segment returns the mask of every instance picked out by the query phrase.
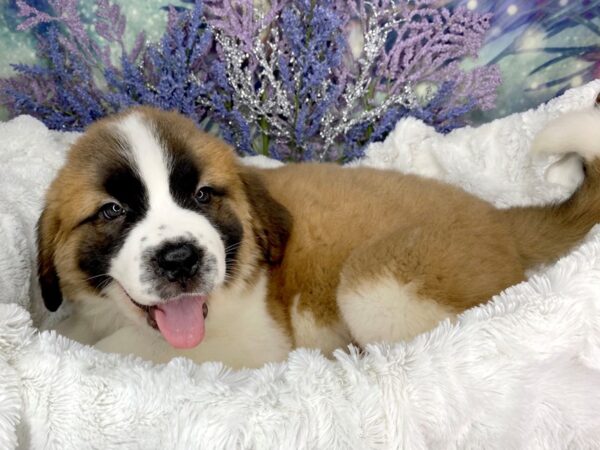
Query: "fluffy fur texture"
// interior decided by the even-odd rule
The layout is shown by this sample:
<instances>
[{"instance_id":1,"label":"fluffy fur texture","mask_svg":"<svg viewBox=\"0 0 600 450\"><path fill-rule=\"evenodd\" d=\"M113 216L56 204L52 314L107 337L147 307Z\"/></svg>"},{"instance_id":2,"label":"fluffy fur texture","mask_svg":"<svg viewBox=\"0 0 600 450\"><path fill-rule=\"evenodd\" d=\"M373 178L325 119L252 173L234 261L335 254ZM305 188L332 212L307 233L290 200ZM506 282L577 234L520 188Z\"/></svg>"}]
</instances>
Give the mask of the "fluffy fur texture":
<instances>
[{"instance_id":1,"label":"fluffy fur texture","mask_svg":"<svg viewBox=\"0 0 600 450\"><path fill-rule=\"evenodd\" d=\"M35 334L22 310L8 305L1 310L0 374L0 448L14 448L18 434L21 447L81 448L98 441L106 448L119 448L128 443L142 447L297 447L315 445L328 448L596 448L599 444L597 415L600 343L597 293L600 288L600 230L594 229L582 248L528 282L506 291L491 304L464 313L455 326L445 325L406 344L370 346L364 354L351 357L339 353L340 361L330 361L305 349L294 352L288 362L259 370L231 373L214 364L196 366L179 360L160 368L121 357L105 355L45 333ZM567 110L585 108L600 87L599 82L571 91L549 105L475 129L460 130L447 136L439 136L415 120L403 121L385 144L374 146L363 164L427 173L455 182L498 205L543 202L565 198L575 186L550 185L542 179L552 159L530 159L529 146L532 135L550 119ZM4 218L17 217L30 242L42 188L71 137L46 131L37 121L23 117L1 126L4 162L0 182L4 190L22 201L7 204L0 198L0 227L11 226ZM32 249L12 241L0 241L0 247L8 245L10 252L0 252L2 281L1 301L27 303L28 299L10 293L28 289L11 283L20 268L8 254L32 255ZM35 312L36 323L50 324L55 316ZM412 165L427 159L436 165ZM41 155L51 155L46 162L36 159Z\"/></svg>"},{"instance_id":2,"label":"fluffy fur texture","mask_svg":"<svg viewBox=\"0 0 600 450\"><path fill-rule=\"evenodd\" d=\"M364 353L338 351L333 361L312 350L302 349L292 352L285 364L271 364L260 369L232 372L219 364L209 363L199 366L181 358L158 368L138 360L101 353L50 333L35 334L25 310L15 305L0 305L0 378L0 448L14 448L18 438L21 448L82 449L100 442L103 449L132 448L222 449L227 448L430 449L591 449L600 447L600 417L596 408L600 401L600 309L597 302L600 285L600 229L582 247L547 272L507 291L489 304L468 311L452 326L448 321L408 343L368 346Z\"/></svg>"},{"instance_id":3,"label":"fluffy fur texture","mask_svg":"<svg viewBox=\"0 0 600 450\"><path fill-rule=\"evenodd\" d=\"M560 153L578 152L586 169L583 183L569 199L557 205L499 209L456 187L426 178L360 167L348 168L323 164L292 164L275 169L257 170L240 165L224 143L195 129L193 123L179 115L140 107L94 124L71 149L67 162L50 188L39 228L40 282L46 304L53 310L64 294L76 303L76 313L60 331L81 342L93 343L103 350L135 354L160 362L181 354L200 362L214 357L236 368L284 359L287 349L313 346L324 351L354 343L362 347L372 343L408 339L524 280L525 271L553 261L574 246L600 219L600 150L587 141L576 141L600 114L592 109L550 124L533 143L537 152ZM153 329L157 329L172 347L191 349L182 354L154 340ZM254 345L250 359L244 344L248 340ZM571 136L556 143L555 135ZM235 319L221 312L229 307ZM128 326L123 315L140 328Z\"/></svg>"}]
</instances>

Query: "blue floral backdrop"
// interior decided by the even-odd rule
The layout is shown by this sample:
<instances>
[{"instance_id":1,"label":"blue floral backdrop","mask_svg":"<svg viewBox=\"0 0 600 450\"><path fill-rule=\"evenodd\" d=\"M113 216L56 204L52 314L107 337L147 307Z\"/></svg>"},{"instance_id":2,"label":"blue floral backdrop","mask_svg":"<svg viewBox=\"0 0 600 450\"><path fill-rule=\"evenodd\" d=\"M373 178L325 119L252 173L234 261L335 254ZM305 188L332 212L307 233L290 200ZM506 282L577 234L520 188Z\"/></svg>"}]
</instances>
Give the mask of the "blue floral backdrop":
<instances>
[{"instance_id":1,"label":"blue floral backdrop","mask_svg":"<svg viewBox=\"0 0 600 450\"><path fill-rule=\"evenodd\" d=\"M497 63L501 70L503 82L499 89L496 107L478 117L479 121L486 121L512 113L522 111L546 101L572 87L576 87L600 76L600 0L462 0L444 3L460 4L484 12L492 12L491 26L476 64Z\"/></svg>"},{"instance_id":2,"label":"blue floral backdrop","mask_svg":"<svg viewBox=\"0 0 600 450\"><path fill-rule=\"evenodd\" d=\"M402 14L379 15L362 0L324 0L313 3L308 0L263 0L254 2L271 8L265 20L280 20L265 39L266 53L254 47L258 26L248 12L230 5L252 4L252 0L216 0L194 1L54 0L0 0L0 51L4 64L0 66L0 78L15 77L15 63L31 68L13 86L23 87L33 79L39 92L50 75L37 69L39 50L64 60L85 79L87 59L96 57L108 65L102 81L94 89L78 94L84 105L105 105L149 103L171 108L175 104L198 122L209 120L218 124L223 135L243 153L264 153L282 159L353 159L368 142L383 138L398 118L410 113L445 131L468 123L477 124L529 108L600 75L600 0L514 0L502 1L468 0L379 0L382 9L401 4ZM353 31L352 15L374 15L374 19L360 21L365 48L377 42L376 30L403 20L411 26L402 28L404 45L391 25L378 61L373 58L371 72L385 74L359 92L361 64L365 65L365 49L358 64L347 65L344 42L338 40L336 30L344 30L350 42ZM422 85L436 84L435 94L424 106L416 107L401 85L417 81ZM87 115L84 121L51 113L39 113L54 128L79 129L94 118L93 108L78 115ZM12 96L13 111L43 110L45 106ZM347 105L349 98L358 100L347 117L336 117L331 112ZM254 77L251 95L237 88L246 75ZM83 48L80 43L96 32L109 46L100 47L93 38ZM411 69L407 55L420 55L420 67ZM182 68L190 72L196 84L189 84L190 74L172 71L185 58ZM99 98L93 98L106 83L112 92ZM145 43L155 43L139 54L141 31ZM155 74L169 72L170 87ZM64 18L62 31L54 26L55 16ZM206 24L200 15L207 16L212 34L204 32ZM343 144L346 154L328 150ZM437 41L430 49L422 42L430 38ZM325 142L328 153L314 154ZM324 89L334 81L341 89ZM189 87L182 91L173 86L183 83ZM121 58L121 66L112 68L112 62ZM271 50L280 60L269 61ZM50 76L61 76L55 66ZM271 63L276 72L263 70ZM265 83L280 83L266 90ZM67 29L67 39L57 35ZM287 115L294 121L277 120ZM269 104L270 96L281 95ZM335 129L342 137L328 132ZM291 102L287 110L280 105ZM307 45L308 35L315 37ZM444 58L431 57L438 52Z\"/></svg>"}]
</instances>

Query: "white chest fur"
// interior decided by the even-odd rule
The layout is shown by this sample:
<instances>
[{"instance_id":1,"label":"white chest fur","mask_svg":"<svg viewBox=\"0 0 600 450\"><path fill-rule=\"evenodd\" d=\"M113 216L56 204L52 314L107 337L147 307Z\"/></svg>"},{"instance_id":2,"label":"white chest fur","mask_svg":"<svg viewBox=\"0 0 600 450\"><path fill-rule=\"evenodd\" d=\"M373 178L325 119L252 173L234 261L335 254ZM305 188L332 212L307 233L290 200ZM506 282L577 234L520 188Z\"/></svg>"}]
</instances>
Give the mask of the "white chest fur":
<instances>
[{"instance_id":1,"label":"white chest fur","mask_svg":"<svg viewBox=\"0 0 600 450\"><path fill-rule=\"evenodd\" d=\"M344 348L352 341L349 332L342 322L338 322L327 326L320 325L315 319L314 315L309 311L303 311L299 308L300 298L298 294L294 299L291 310L291 319L295 342L296 347L301 347L321 349L326 356L332 355L333 351L339 348Z\"/></svg>"},{"instance_id":2,"label":"white chest fur","mask_svg":"<svg viewBox=\"0 0 600 450\"><path fill-rule=\"evenodd\" d=\"M206 329L204 340L194 349L184 350L177 350L168 345L158 333L148 327L133 325L124 326L97 342L94 346L102 351L126 354L133 354L158 363L164 363L177 356L184 356L197 362L212 361L221 361L232 368L251 367L258 367L267 362L284 360L291 349L291 340L282 328L268 313L266 304L267 284L266 276L262 276L252 287L243 289L230 289L226 292L213 295L209 301L209 312L205 323ZM83 340L78 336L71 336L78 340Z\"/></svg>"}]
</instances>

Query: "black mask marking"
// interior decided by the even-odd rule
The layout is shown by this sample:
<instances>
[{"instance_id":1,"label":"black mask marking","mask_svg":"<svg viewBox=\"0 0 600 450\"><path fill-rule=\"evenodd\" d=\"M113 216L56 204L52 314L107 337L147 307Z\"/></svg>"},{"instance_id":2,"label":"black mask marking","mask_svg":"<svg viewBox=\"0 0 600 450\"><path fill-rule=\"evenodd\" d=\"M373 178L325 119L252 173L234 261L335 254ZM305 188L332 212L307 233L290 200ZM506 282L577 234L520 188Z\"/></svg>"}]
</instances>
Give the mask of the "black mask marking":
<instances>
[{"instance_id":1,"label":"black mask marking","mask_svg":"<svg viewBox=\"0 0 600 450\"><path fill-rule=\"evenodd\" d=\"M233 211L226 205L221 205L217 208L209 208L204 214L211 223L217 230L223 240L226 252L225 251L226 274L231 276L237 263L237 257L243 236L243 228L241 223Z\"/></svg>"},{"instance_id":2,"label":"black mask marking","mask_svg":"<svg viewBox=\"0 0 600 450\"><path fill-rule=\"evenodd\" d=\"M185 208L189 209L196 210L196 202L194 198L199 181L200 175L199 170L191 159L184 154L176 153L172 155L172 161L170 169L169 182L170 191L176 203Z\"/></svg>"},{"instance_id":3,"label":"black mask marking","mask_svg":"<svg viewBox=\"0 0 600 450\"><path fill-rule=\"evenodd\" d=\"M127 221L135 223L146 215L148 208L148 198L145 186L137 173L130 167L126 165L113 170L108 173L104 183L104 188L106 192L120 202L123 207L127 209Z\"/></svg>"},{"instance_id":4,"label":"black mask marking","mask_svg":"<svg viewBox=\"0 0 600 450\"><path fill-rule=\"evenodd\" d=\"M108 221L99 216L88 222L85 226L90 227L79 249L79 265L82 271L89 276L88 283L96 289L101 289L110 278L107 274L111 260L121 247L127 236L135 224L144 218L148 209L148 201L146 189L139 176L124 160L106 162L100 173L100 178L103 188L107 194L119 201L126 211L124 216L114 220Z\"/></svg>"}]
</instances>

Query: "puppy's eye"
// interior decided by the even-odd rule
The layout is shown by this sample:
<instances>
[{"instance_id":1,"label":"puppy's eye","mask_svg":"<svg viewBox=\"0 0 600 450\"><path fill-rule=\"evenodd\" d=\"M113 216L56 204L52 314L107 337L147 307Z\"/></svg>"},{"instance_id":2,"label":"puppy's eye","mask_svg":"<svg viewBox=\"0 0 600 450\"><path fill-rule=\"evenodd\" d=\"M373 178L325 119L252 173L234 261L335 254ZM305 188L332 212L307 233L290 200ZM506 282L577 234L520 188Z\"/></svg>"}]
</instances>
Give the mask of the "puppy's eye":
<instances>
[{"instance_id":1,"label":"puppy's eye","mask_svg":"<svg viewBox=\"0 0 600 450\"><path fill-rule=\"evenodd\" d=\"M598 93L595 101L595 105L596 107L600 107L600 93Z\"/></svg>"},{"instance_id":2,"label":"puppy's eye","mask_svg":"<svg viewBox=\"0 0 600 450\"><path fill-rule=\"evenodd\" d=\"M206 204L210 202L212 198L213 194L213 190L211 187L205 186L200 188L199 188L195 195L195 199L198 204Z\"/></svg>"},{"instance_id":3,"label":"puppy's eye","mask_svg":"<svg viewBox=\"0 0 600 450\"><path fill-rule=\"evenodd\" d=\"M99 214L101 218L110 221L115 219L125 214L125 209L116 203L107 203L101 207Z\"/></svg>"}]
</instances>

